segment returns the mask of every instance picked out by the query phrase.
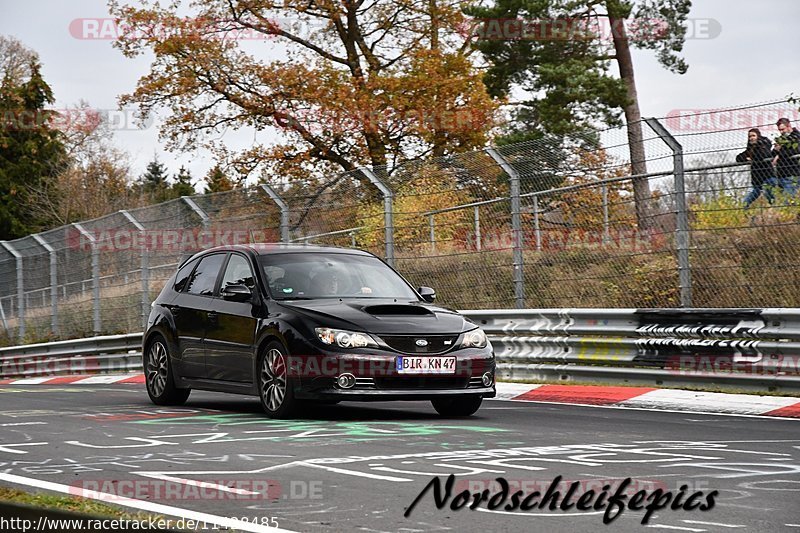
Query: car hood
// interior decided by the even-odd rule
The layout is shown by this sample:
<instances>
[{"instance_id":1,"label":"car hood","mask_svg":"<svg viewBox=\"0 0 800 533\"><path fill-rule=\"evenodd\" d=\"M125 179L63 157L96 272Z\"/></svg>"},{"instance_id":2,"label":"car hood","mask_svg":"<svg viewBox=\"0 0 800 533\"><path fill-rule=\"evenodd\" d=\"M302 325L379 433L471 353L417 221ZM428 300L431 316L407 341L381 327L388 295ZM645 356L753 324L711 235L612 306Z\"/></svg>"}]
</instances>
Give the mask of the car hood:
<instances>
[{"instance_id":1,"label":"car hood","mask_svg":"<svg viewBox=\"0 0 800 533\"><path fill-rule=\"evenodd\" d=\"M457 312L452 310L416 301L401 301L393 299L358 299L350 300L328 299L281 301L282 306L314 319L322 326L355 330L378 334L456 334L476 327Z\"/></svg>"}]
</instances>

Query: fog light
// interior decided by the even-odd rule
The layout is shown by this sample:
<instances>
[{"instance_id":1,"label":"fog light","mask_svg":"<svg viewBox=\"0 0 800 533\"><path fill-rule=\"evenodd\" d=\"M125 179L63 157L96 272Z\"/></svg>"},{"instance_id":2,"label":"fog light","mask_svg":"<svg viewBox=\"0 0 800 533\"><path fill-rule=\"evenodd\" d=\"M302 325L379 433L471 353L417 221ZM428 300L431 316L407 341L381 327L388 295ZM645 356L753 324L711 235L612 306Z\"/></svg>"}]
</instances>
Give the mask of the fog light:
<instances>
[{"instance_id":1,"label":"fog light","mask_svg":"<svg viewBox=\"0 0 800 533\"><path fill-rule=\"evenodd\" d=\"M355 385L356 381L355 377L352 374L347 373L339 375L336 382L338 386L343 389L347 389L351 388Z\"/></svg>"},{"instance_id":2,"label":"fog light","mask_svg":"<svg viewBox=\"0 0 800 533\"><path fill-rule=\"evenodd\" d=\"M493 381L493 376L491 372L485 372L482 377L482 381L483 385L487 387L492 385Z\"/></svg>"}]
</instances>

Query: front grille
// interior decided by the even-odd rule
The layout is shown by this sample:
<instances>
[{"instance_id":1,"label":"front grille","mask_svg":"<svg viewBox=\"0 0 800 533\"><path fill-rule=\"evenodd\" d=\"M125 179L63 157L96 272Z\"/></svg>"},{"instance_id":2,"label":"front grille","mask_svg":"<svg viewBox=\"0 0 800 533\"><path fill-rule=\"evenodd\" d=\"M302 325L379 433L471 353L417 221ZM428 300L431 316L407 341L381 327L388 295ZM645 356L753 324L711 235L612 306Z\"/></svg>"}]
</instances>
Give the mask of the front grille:
<instances>
[{"instance_id":1,"label":"front grille","mask_svg":"<svg viewBox=\"0 0 800 533\"><path fill-rule=\"evenodd\" d=\"M458 338L458 335L419 335L387 336L381 335L381 339L385 341L387 345L398 352L412 354L436 354L445 352L453 348ZM426 346L419 346L416 341L425 341Z\"/></svg>"},{"instance_id":2,"label":"front grille","mask_svg":"<svg viewBox=\"0 0 800 533\"><path fill-rule=\"evenodd\" d=\"M356 389L375 389L375 384L373 378L367 377L356 377L356 382L353 388Z\"/></svg>"},{"instance_id":3,"label":"front grille","mask_svg":"<svg viewBox=\"0 0 800 533\"><path fill-rule=\"evenodd\" d=\"M412 377L388 377L374 378L375 384L378 389L406 390L427 389L462 389L467 387L468 378L461 377L416 376Z\"/></svg>"},{"instance_id":4,"label":"front grille","mask_svg":"<svg viewBox=\"0 0 800 533\"><path fill-rule=\"evenodd\" d=\"M469 380L469 385L468 385L470 388L475 387L484 387L482 380L482 377L478 376L480 377L471 377Z\"/></svg>"}]
</instances>

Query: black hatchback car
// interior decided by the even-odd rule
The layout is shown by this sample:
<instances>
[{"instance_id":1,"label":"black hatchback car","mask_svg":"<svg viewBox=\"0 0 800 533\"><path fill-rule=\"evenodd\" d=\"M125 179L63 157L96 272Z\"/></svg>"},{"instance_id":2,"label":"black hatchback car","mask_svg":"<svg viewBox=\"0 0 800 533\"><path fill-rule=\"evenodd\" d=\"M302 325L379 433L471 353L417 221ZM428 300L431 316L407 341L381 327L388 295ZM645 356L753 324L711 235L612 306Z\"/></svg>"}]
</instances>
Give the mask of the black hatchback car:
<instances>
[{"instance_id":1,"label":"black hatchback car","mask_svg":"<svg viewBox=\"0 0 800 533\"><path fill-rule=\"evenodd\" d=\"M469 416L478 410L483 398L495 396L495 361L492 347L481 329L455 311L432 305L436 293L426 286L415 290L407 281L378 257L360 250L302 245L257 244L220 247L200 252L181 264L153 304L143 342L143 362L148 394L156 405L175 405L187 401L191 388L259 396L265 412L272 417L287 417L304 401L335 403L340 401L431 400L435 409L444 416Z\"/></svg>"}]
</instances>

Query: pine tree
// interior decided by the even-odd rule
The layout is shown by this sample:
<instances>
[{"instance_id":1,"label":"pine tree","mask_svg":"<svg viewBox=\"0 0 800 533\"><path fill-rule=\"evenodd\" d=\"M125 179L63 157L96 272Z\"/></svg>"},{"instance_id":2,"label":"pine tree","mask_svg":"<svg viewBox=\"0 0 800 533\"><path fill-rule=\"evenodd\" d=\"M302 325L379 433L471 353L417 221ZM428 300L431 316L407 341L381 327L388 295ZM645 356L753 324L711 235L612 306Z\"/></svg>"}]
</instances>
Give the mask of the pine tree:
<instances>
[{"instance_id":1,"label":"pine tree","mask_svg":"<svg viewBox=\"0 0 800 533\"><path fill-rule=\"evenodd\" d=\"M545 31L541 39L512 39L492 33L478 40L476 45L490 64L485 80L492 96L506 96L522 88L530 97L522 102L515 114L510 136L515 141L541 137L547 133L566 134L597 123L616 125L623 110L628 127L628 142L633 175L647 173L642 138L641 117L631 54L632 47L654 51L660 64L669 71L682 74L689 68L678 54L682 49L686 34L685 23L691 7L691 0L493 0L493 6L468 8L468 13L487 22L478 28L485 32L492 30L491 21L517 19L523 24L539 21ZM639 228L646 228L649 223L646 206L650 196L648 180L633 180ZM566 35L559 37L549 33L555 29L555 22L567 23ZM620 78L615 78L609 71L612 60L619 66ZM593 24L600 32L588 33Z\"/></svg>"},{"instance_id":2,"label":"pine tree","mask_svg":"<svg viewBox=\"0 0 800 533\"><path fill-rule=\"evenodd\" d=\"M233 181L228 178L222 170L219 165L217 165L211 169L204 179L206 186L204 190L204 194L223 192L232 190L234 187Z\"/></svg>"},{"instance_id":3,"label":"pine tree","mask_svg":"<svg viewBox=\"0 0 800 533\"><path fill-rule=\"evenodd\" d=\"M154 203L165 201L171 198L170 187L167 178L167 169L165 165L159 161L156 155L153 159L147 166L145 172L142 176L139 183L143 192L150 197L150 200Z\"/></svg>"},{"instance_id":4,"label":"pine tree","mask_svg":"<svg viewBox=\"0 0 800 533\"><path fill-rule=\"evenodd\" d=\"M192 183L192 178L190 172L183 166L181 166L174 179L174 181L171 187L171 192L173 196L177 197L194 195L196 192Z\"/></svg>"},{"instance_id":5,"label":"pine tree","mask_svg":"<svg viewBox=\"0 0 800 533\"><path fill-rule=\"evenodd\" d=\"M52 90L42 77L40 64L35 60L31 60L28 70L31 76L25 81L13 78L8 72L0 82L0 240L17 238L38 230L47 223L31 207L32 190L46 188L66 166L66 157L62 134L51 126L55 112L47 110L46 106L54 102Z\"/></svg>"}]
</instances>

